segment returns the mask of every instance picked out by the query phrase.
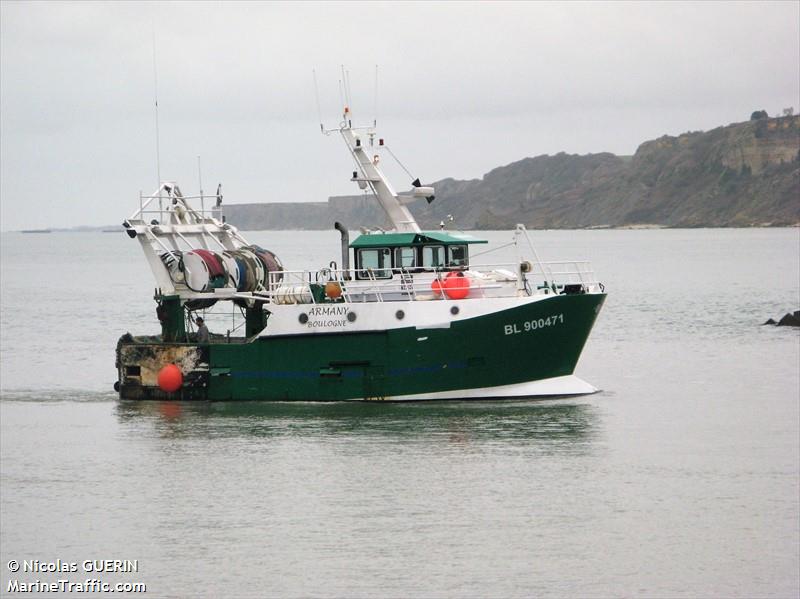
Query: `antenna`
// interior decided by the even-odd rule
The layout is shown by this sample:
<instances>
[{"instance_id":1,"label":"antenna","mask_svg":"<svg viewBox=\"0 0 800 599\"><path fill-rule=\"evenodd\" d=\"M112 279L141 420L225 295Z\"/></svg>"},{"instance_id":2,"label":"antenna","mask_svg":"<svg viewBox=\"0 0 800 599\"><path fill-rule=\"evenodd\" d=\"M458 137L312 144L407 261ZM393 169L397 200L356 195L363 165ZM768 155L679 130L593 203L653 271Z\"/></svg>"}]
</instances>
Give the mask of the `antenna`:
<instances>
[{"instance_id":1,"label":"antenna","mask_svg":"<svg viewBox=\"0 0 800 599\"><path fill-rule=\"evenodd\" d=\"M345 73L345 89L347 97L348 105L349 107L352 102L350 82L350 72L348 69Z\"/></svg>"},{"instance_id":2,"label":"antenna","mask_svg":"<svg viewBox=\"0 0 800 599\"><path fill-rule=\"evenodd\" d=\"M321 131L324 133L324 126L322 121L320 104L319 100L319 96L318 87L315 69L312 69L312 73L313 77L315 93L316 105L318 113L318 119L319 117Z\"/></svg>"},{"instance_id":3,"label":"antenna","mask_svg":"<svg viewBox=\"0 0 800 599\"><path fill-rule=\"evenodd\" d=\"M344 100L347 106L351 108L351 114L352 112L352 108L350 105L350 100L349 85L347 73L345 70L344 65L341 65L342 80L341 80L344 92Z\"/></svg>"},{"instance_id":4,"label":"antenna","mask_svg":"<svg viewBox=\"0 0 800 599\"><path fill-rule=\"evenodd\" d=\"M375 68L374 95L374 111L373 116L374 114L373 126L376 127L377 125L377 116L378 94L378 66L376 63Z\"/></svg>"},{"instance_id":5,"label":"antenna","mask_svg":"<svg viewBox=\"0 0 800 599\"><path fill-rule=\"evenodd\" d=\"M201 162L200 155L198 155L197 158L198 172L199 188L201 204L201 213L205 219L204 199L202 182L201 167Z\"/></svg>"},{"instance_id":6,"label":"antenna","mask_svg":"<svg viewBox=\"0 0 800 599\"><path fill-rule=\"evenodd\" d=\"M156 125L156 150L157 172L158 181L157 182L157 186L159 190L159 198L160 196L161 181L160 168L160 135L159 128L158 105L158 86L157 71L156 48L156 40L155 23L153 20L152 40L152 44L154 87L155 127Z\"/></svg>"}]
</instances>

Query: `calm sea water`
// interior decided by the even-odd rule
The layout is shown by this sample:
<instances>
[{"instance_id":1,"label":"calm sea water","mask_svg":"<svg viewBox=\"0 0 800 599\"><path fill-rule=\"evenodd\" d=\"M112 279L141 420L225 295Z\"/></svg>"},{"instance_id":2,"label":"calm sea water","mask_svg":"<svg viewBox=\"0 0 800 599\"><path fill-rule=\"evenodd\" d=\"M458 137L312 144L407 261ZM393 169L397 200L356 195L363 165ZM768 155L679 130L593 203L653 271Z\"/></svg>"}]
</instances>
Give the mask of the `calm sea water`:
<instances>
[{"instance_id":1,"label":"calm sea water","mask_svg":"<svg viewBox=\"0 0 800 599\"><path fill-rule=\"evenodd\" d=\"M0 346L0 594L7 596L9 579L143 582L153 597L401 597L651 596L656 597L797 597L800 592L800 331L760 326L763 321L800 308L800 230L546 231L532 234L543 259L589 258L610 294L576 373L604 390L597 395L567 400L388 405L236 403L232 404L120 403L113 394L115 343L120 334L157 332L150 275L136 242L120 234L2 234ZM320 267L339 258L337 233L257 232L247 237L277 251L289 268ZM78 573L11 573L8 560L57 561L77 563ZM83 560L138 559L138 573L86 573ZM226 315L209 321L213 333L229 328ZM506 233L488 233L494 246L510 240Z\"/></svg>"}]
</instances>

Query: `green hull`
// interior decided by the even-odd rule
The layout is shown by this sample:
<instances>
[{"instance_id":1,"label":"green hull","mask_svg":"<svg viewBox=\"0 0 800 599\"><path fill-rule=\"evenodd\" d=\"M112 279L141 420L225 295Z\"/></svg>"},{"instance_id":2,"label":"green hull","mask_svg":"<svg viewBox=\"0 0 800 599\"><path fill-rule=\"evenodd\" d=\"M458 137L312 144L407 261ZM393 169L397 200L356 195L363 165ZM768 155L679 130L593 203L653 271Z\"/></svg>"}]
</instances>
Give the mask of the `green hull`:
<instances>
[{"instance_id":1,"label":"green hull","mask_svg":"<svg viewBox=\"0 0 800 599\"><path fill-rule=\"evenodd\" d=\"M459 391L472 389L503 388L513 385L571 375L605 298L603 293L556 296L483 316L452 322L448 328L420 328L412 327L370 332L265 336L248 343L215 343L203 348L187 344L148 344L156 356L167 348L187 354L181 358L203 365L178 392L167 394L151 383L130 376L131 369L146 344L120 343L118 350L122 398L176 398L180 399L314 401L420 399L459 396ZM488 392L488 397L502 397L503 393Z\"/></svg>"}]
</instances>

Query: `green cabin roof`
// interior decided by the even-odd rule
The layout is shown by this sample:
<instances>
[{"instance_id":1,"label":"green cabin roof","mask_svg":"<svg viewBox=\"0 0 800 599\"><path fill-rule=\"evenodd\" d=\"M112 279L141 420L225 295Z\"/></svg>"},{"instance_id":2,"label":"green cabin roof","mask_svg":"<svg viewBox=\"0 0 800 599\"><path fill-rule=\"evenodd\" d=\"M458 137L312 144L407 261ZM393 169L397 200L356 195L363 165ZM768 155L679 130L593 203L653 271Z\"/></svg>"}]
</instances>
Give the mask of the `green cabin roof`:
<instances>
[{"instance_id":1,"label":"green cabin roof","mask_svg":"<svg viewBox=\"0 0 800 599\"><path fill-rule=\"evenodd\" d=\"M434 244L439 245L459 245L481 243L487 243L486 240L479 239L466 234L458 233L451 234L442 232L423 232L419 233L380 233L361 235L350 244L351 248L398 247L404 247Z\"/></svg>"}]
</instances>

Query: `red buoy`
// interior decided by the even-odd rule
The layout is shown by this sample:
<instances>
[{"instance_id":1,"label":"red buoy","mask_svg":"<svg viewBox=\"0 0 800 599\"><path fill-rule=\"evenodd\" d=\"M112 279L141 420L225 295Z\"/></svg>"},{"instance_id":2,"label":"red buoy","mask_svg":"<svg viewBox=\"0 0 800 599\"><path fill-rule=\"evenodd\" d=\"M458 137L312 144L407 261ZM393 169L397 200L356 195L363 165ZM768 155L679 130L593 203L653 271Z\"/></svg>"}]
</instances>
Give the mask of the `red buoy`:
<instances>
[{"instance_id":1,"label":"red buoy","mask_svg":"<svg viewBox=\"0 0 800 599\"><path fill-rule=\"evenodd\" d=\"M457 300L466 298L468 296L470 289L470 284L468 278L461 272L451 272L444 281L444 289L445 293L449 299Z\"/></svg>"},{"instance_id":2,"label":"red buoy","mask_svg":"<svg viewBox=\"0 0 800 599\"><path fill-rule=\"evenodd\" d=\"M330 281L325 284L324 290L327 297L331 299L339 299L342 295L342 289L339 283L334 281Z\"/></svg>"},{"instance_id":3,"label":"red buoy","mask_svg":"<svg viewBox=\"0 0 800 599\"><path fill-rule=\"evenodd\" d=\"M158 385L164 392L172 393L181 388L183 380L182 372L179 367L174 364L168 364L159 371L157 379Z\"/></svg>"},{"instance_id":4,"label":"red buoy","mask_svg":"<svg viewBox=\"0 0 800 599\"><path fill-rule=\"evenodd\" d=\"M431 284L431 288L434 292L435 294L440 295L443 293L443 285L441 281L437 278L436 277Z\"/></svg>"},{"instance_id":5,"label":"red buoy","mask_svg":"<svg viewBox=\"0 0 800 599\"><path fill-rule=\"evenodd\" d=\"M160 401L159 410L163 417L171 420L180 417L182 411L181 404L175 401L165 401L161 402Z\"/></svg>"}]
</instances>

